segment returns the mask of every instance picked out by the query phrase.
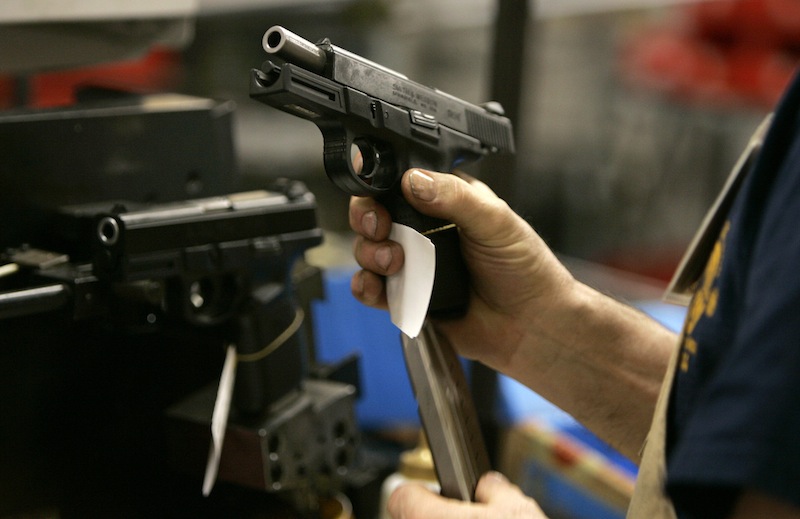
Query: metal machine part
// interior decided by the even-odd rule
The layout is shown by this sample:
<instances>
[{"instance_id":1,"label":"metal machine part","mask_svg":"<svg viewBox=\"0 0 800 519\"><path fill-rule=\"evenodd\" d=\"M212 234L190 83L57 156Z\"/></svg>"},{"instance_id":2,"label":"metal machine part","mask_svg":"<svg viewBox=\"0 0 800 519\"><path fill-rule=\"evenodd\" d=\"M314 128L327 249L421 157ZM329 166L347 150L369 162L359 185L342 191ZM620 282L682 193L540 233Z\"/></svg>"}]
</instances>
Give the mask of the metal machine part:
<instances>
[{"instance_id":1,"label":"metal machine part","mask_svg":"<svg viewBox=\"0 0 800 519\"><path fill-rule=\"evenodd\" d=\"M39 247L66 253L75 260L75 238L49 226L43 217L47 211L60 207L121 199L133 202L153 204L226 194L237 190L237 170L233 140L234 103L176 94L154 94L142 96L132 95L82 102L73 106L47 109L14 109L0 113L0 185L0 248L15 247L22 243L33 243Z\"/></svg>"},{"instance_id":2,"label":"metal machine part","mask_svg":"<svg viewBox=\"0 0 800 519\"><path fill-rule=\"evenodd\" d=\"M337 486L336 481L346 476L355 455L359 437L354 411L355 390L353 386L336 382L309 379L303 382L301 390L290 393L267 409L258 419L248 419L233 414L228 424L219 469L219 479L250 487L273 492L300 491L316 496L320 488ZM172 465L183 472L202 474L210 440L210 421L217 387L209 387L174 405L167 411L171 460Z\"/></svg>"},{"instance_id":3,"label":"metal machine part","mask_svg":"<svg viewBox=\"0 0 800 519\"><path fill-rule=\"evenodd\" d=\"M297 295L301 291L310 298L322 297L322 278L301 260L306 250L322 242L322 231L317 225L315 199L302 183L278 179L266 190L156 204L116 201L95 202L52 208L43 217L71 255L23 246L0 253L5 267L1 274L0 319L12 331L19 318L30 322L41 314L68 327L90 330L110 350L120 343L167 342L165 347L140 361L138 348L113 352L98 348L99 364L108 362L106 379L120 376L111 355L131 355L127 363L148 372L157 369L145 361L158 364L174 358L176 350L185 351L180 367L147 387L137 388L137 382L126 384L126 392L159 393L176 380L188 377L196 361L213 362L216 348L235 343L240 361L218 479L291 500L293 510L313 518L320 503L341 489L360 440L353 406L358 393L357 382L316 378L319 367L309 344L310 302ZM193 468L206 462L215 390L199 390L214 379L208 378L160 404L143 403L156 426L147 432L168 443L160 459L151 464L171 462L172 474L195 474ZM141 471L157 482L170 476L151 474L149 467ZM78 434L66 436L72 444L84 445ZM168 498L180 503L190 499L177 494ZM129 430L138 432L140 423L128 423ZM160 415L169 406L167 425ZM104 448L117 449L113 437ZM0 479L7 467L0 463ZM279 347L264 349L274 341Z\"/></svg>"},{"instance_id":4,"label":"metal machine part","mask_svg":"<svg viewBox=\"0 0 800 519\"><path fill-rule=\"evenodd\" d=\"M314 196L306 191L290 199L282 193L271 191L255 191L211 198L175 202L141 209L134 206L129 209L124 203L117 203L112 210L95 217L93 266L97 275L119 281L130 281L205 271L238 269L247 266L257 257L280 253L282 246L297 243L304 247L318 244L321 240L321 230L316 227L315 205Z\"/></svg>"}]
</instances>

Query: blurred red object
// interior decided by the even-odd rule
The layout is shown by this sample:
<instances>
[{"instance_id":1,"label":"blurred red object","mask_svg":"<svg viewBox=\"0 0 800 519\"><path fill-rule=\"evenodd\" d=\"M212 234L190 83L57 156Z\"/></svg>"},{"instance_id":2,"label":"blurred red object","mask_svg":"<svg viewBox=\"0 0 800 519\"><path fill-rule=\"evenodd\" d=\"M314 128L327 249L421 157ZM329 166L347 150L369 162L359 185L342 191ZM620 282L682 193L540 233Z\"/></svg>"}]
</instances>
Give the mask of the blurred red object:
<instances>
[{"instance_id":1,"label":"blurred red object","mask_svg":"<svg viewBox=\"0 0 800 519\"><path fill-rule=\"evenodd\" d=\"M170 49L154 48L142 58L134 60L67 71L44 73L32 77L29 82L29 104L34 107L50 107L75 103L75 93L78 88L86 86L101 87L136 93L149 93L171 89L178 85L180 80L180 56L178 52Z\"/></svg>"},{"instance_id":2,"label":"blurred red object","mask_svg":"<svg viewBox=\"0 0 800 519\"><path fill-rule=\"evenodd\" d=\"M26 78L26 89L23 93L27 106L39 108L73 105L76 100L76 91L83 87L97 87L133 93L150 93L171 90L178 86L181 80L181 57L179 51L163 48L154 48L145 55L137 59L76 69L35 74ZM9 108L14 106L18 94L15 90L16 83L13 77L0 78L0 108Z\"/></svg>"},{"instance_id":3,"label":"blurred red object","mask_svg":"<svg viewBox=\"0 0 800 519\"><path fill-rule=\"evenodd\" d=\"M13 107L15 98L15 89L16 85L13 78L0 76L0 109L7 109Z\"/></svg>"},{"instance_id":4,"label":"blurred red object","mask_svg":"<svg viewBox=\"0 0 800 519\"><path fill-rule=\"evenodd\" d=\"M629 41L623 53L622 61L623 75L627 82L636 87L663 94L680 101L689 103L716 104L731 102L734 96L726 80L728 64L724 55L719 49L692 38L661 28L656 28Z\"/></svg>"},{"instance_id":5,"label":"blurred red object","mask_svg":"<svg viewBox=\"0 0 800 519\"><path fill-rule=\"evenodd\" d=\"M690 4L676 9L677 16L669 23L647 28L625 42L621 55L621 71L626 82L635 87L655 91L682 102L703 104L718 107L748 105L771 108L777 101L800 63L800 0L717 0Z\"/></svg>"},{"instance_id":6,"label":"blurred red object","mask_svg":"<svg viewBox=\"0 0 800 519\"><path fill-rule=\"evenodd\" d=\"M800 0L714 0L687 5L684 9L686 15L694 26L696 34L702 38L722 42L729 40L754 46L779 47L790 47L800 44Z\"/></svg>"}]
</instances>

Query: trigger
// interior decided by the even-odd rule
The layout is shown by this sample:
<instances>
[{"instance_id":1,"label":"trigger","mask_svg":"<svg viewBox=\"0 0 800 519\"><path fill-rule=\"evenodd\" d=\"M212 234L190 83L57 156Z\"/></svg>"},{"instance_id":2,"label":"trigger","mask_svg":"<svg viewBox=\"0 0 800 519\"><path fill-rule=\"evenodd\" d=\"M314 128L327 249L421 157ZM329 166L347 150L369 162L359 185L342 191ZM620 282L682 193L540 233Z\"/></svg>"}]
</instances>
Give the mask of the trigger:
<instances>
[{"instance_id":1,"label":"trigger","mask_svg":"<svg viewBox=\"0 0 800 519\"><path fill-rule=\"evenodd\" d=\"M382 146L364 138L358 138L353 141L350 152L352 169L360 180L370 187L380 191L390 188L394 181L392 156L391 149L387 146Z\"/></svg>"}]
</instances>

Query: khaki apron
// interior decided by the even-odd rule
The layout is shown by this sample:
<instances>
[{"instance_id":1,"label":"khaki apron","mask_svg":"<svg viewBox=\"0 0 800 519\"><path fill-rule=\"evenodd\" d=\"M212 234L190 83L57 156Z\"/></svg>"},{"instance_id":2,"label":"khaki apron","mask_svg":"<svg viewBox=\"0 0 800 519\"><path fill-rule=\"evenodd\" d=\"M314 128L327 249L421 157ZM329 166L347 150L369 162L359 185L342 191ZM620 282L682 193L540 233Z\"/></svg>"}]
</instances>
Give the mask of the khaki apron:
<instances>
[{"instance_id":1,"label":"khaki apron","mask_svg":"<svg viewBox=\"0 0 800 519\"><path fill-rule=\"evenodd\" d=\"M627 519L677 519L673 506L665 494L666 462L665 456L666 418L670 394L680 352L680 340L671 357L668 370L658 398L652 424L644 445L638 474L634 491L627 515Z\"/></svg>"}]
</instances>

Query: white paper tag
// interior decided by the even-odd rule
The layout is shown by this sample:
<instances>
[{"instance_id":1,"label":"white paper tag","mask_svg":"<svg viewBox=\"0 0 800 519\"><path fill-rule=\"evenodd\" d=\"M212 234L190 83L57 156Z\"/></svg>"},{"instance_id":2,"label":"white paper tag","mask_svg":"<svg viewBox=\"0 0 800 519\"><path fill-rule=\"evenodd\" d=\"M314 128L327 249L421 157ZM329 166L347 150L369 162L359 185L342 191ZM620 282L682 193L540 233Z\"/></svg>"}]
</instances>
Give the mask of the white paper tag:
<instances>
[{"instance_id":1,"label":"white paper tag","mask_svg":"<svg viewBox=\"0 0 800 519\"><path fill-rule=\"evenodd\" d=\"M412 338L419 334L425 320L431 297L436 266L435 255L435 247L429 239L410 227L401 224L393 223L389 238L403 246L405 260L403 268L397 273L387 278L387 297L391 320L403 333Z\"/></svg>"},{"instance_id":2,"label":"white paper tag","mask_svg":"<svg viewBox=\"0 0 800 519\"><path fill-rule=\"evenodd\" d=\"M227 351L221 375L211 422L211 441L202 490L204 497L209 495L216 481L220 460L231 404L236 373L237 358L235 345L229 345Z\"/></svg>"}]
</instances>

